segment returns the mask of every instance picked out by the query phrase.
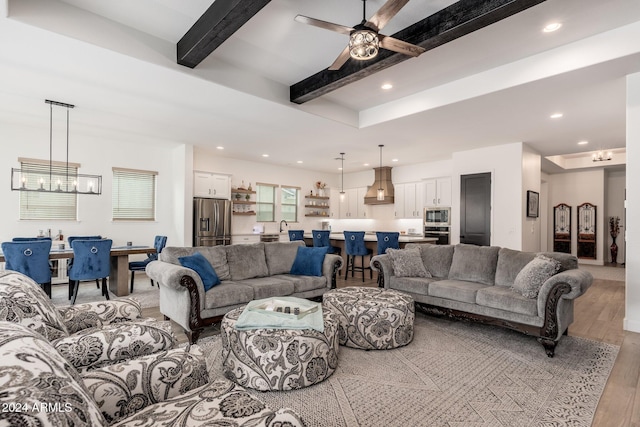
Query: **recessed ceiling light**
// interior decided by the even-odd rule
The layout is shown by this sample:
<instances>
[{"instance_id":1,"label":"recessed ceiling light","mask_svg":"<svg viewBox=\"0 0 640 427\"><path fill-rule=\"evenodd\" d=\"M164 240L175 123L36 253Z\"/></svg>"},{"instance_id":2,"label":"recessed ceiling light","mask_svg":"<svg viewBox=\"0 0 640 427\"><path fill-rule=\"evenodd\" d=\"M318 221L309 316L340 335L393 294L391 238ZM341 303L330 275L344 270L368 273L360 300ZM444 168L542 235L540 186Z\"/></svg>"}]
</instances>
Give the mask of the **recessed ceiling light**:
<instances>
[{"instance_id":1,"label":"recessed ceiling light","mask_svg":"<svg viewBox=\"0 0 640 427\"><path fill-rule=\"evenodd\" d=\"M588 141L584 140L583 141L579 141L578 144L579 145L587 145L588 143Z\"/></svg>"},{"instance_id":2,"label":"recessed ceiling light","mask_svg":"<svg viewBox=\"0 0 640 427\"><path fill-rule=\"evenodd\" d=\"M266 157L265 158L270 156L268 155L270 154L262 154L262 157Z\"/></svg>"},{"instance_id":3,"label":"recessed ceiling light","mask_svg":"<svg viewBox=\"0 0 640 427\"><path fill-rule=\"evenodd\" d=\"M396 158L397 159L392 159L392 162L397 162L400 160Z\"/></svg>"},{"instance_id":4,"label":"recessed ceiling light","mask_svg":"<svg viewBox=\"0 0 640 427\"><path fill-rule=\"evenodd\" d=\"M363 166L369 166L369 163L364 163Z\"/></svg>"},{"instance_id":5,"label":"recessed ceiling light","mask_svg":"<svg viewBox=\"0 0 640 427\"><path fill-rule=\"evenodd\" d=\"M219 150L224 150L224 147L222 146L217 146L216 148Z\"/></svg>"},{"instance_id":6,"label":"recessed ceiling light","mask_svg":"<svg viewBox=\"0 0 640 427\"><path fill-rule=\"evenodd\" d=\"M558 119L563 117L563 113L555 113L549 116L551 117L549 118L554 119Z\"/></svg>"},{"instance_id":7,"label":"recessed ceiling light","mask_svg":"<svg viewBox=\"0 0 640 427\"><path fill-rule=\"evenodd\" d=\"M558 22L554 22L550 23L543 28L543 32L548 33L556 31L560 28L561 28L562 24Z\"/></svg>"},{"instance_id":8,"label":"recessed ceiling light","mask_svg":"<svg viewBox=\"0 0 640 427\"><path fill-rule=\"evenodd\" d=\"M393 85L389 83L386 83L381 86L381 89L385 90L389 90L393 88Z\"/></svg>"},{"instance_id":9,"label":"recessed ceiling light","mask_svg":"<svg viewBox=\"0 0 640 427\"><path fill-rule=\"evenodd\" d=\"M298 160L297 162L298 164L302 164L304 162L302 160Z\"/></svg>"}]
</instances>

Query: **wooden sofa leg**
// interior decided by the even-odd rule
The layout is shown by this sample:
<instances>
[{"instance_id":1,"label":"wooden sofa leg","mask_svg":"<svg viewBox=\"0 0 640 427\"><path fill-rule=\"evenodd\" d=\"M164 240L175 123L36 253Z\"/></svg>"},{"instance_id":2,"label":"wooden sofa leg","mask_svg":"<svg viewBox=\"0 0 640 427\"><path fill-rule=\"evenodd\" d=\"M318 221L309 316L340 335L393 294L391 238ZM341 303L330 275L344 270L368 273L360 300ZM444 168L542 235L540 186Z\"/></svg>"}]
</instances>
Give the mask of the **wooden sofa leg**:
<instances>
[{"instance_id":1,"label":"wooden sofa leg","mask_svg":"<svg viewBox=\"0 0 640 427\"><path fill-rule=\"evenodd\" d=\"M200 335L203 330L203 328L199 328L192 331L191 332L185 331L185 333L187 337L190 344L195 344L199 338Z\"/></svg>"},{"instance_id":2,"label":"wooden sofa leg","mask_svg":"<svg viewBox=\"0 0 640 427\"><path fill-rule=\"evenodd\" d=\"M557 342L551 339L545 338L540 337L539 339L538 337L538 342L540 342L544 348L547 355L547 356L551 358L554 357L555 352L555 348L557 344Z\"/></svg>"}]
</instances>

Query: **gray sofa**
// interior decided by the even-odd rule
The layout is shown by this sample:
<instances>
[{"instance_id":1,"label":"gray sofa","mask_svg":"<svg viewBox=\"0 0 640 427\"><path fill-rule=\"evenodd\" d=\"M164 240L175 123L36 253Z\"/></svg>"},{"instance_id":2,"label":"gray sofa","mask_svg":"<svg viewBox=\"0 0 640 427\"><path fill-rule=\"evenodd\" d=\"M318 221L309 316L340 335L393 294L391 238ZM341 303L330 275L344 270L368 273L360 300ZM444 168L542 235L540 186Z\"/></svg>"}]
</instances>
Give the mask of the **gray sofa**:
<instances>
[{"instance_id":1,"label":"gray sofa","mask_svg":"<svg viewBox=\"0 0 640 427\"><path fill-rule=\"evenodd\" d=\"M306 276L289 274L300 246L305 246L303 241L294 241L207 247L166 247L159 256L159 260L149 263L146 268L147 275L159 284L160 294L160 310L166 318L175 321L183 328L191 343L195 343L204 327L220 321L227 312L252 300L278 296L291 296L310 299L319 298L328 290L336 287L336 273L342 266L342 257L335 255L327 254L322 265L322 276ZM194 254L199 251L213 267L222 283L205 292L201 277L194 270L181 266L178 258Z\"/></svg>"},{"instance_id":2,"label":"gray sofa","mask_svg":"<svg viewBox=\"0 0 640 427\"><path fill-rule=\"evenodd\" d=\"M556 253L531 253L496 247L484 247L464 244L450 245L408 244L404 250L419 250L420 259L430 277L398 277L394 270L394 264L397 260L397 253L379 255L372 258L372 267L381 274L381 286L405 292L413 297L418 308L431 314L476 321L507 327L536 337L544 347L548 356L553 357L557 343L573 321L573 301L588 289L593 279L591 273L578 269L577 257L568 254ZM559 270L550 277L537 279L541 286L530 295L513 286L522 284L524 272L518 277L519 273L526 268L526 273L531 273L533 264L529 265L534 259L551 261Z\"/></svg>"}]
</instances>

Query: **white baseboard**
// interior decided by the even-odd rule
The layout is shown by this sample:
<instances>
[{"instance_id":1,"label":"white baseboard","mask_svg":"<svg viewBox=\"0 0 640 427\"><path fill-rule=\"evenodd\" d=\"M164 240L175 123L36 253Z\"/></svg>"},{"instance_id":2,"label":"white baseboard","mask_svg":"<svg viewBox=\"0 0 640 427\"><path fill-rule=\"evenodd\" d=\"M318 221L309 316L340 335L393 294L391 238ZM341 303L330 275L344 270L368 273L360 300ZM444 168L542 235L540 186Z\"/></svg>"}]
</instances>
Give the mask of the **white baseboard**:
<instances>
[{"instance_id":1,"label":"white baseboard","mask_svg":"<svg viewBox=\"0 0 640 427\"><path fill-rule=\"evenodd\" d=\"M623 321L623 329L626 331L640 333L640 320L631 320L625 317Z\"/></svg>"}]
</instances>

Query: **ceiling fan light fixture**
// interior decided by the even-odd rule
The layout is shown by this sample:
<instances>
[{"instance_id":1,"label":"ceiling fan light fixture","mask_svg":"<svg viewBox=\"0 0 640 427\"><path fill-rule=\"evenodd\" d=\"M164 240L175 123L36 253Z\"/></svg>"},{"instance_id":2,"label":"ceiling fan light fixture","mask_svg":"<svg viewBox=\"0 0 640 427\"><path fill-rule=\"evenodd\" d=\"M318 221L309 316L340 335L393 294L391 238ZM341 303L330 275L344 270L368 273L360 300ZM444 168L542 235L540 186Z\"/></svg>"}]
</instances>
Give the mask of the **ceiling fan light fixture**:
<instances>
[{"instance_id":1,"label":"ceiling fan light fixture","mask_svg":"<svg viewBox=\"0 0 640 427\"><path fill-rule=\"evenodd\" d=\"M358 28L350 33L349 50L351 58L358 60L368 60L377 56L379 48L379 41L378 34L374 31L365 27L363 28Z\"/></svg>"}]
</instances>

